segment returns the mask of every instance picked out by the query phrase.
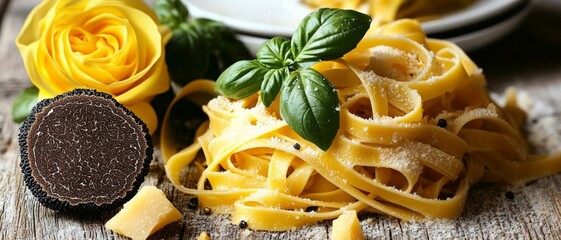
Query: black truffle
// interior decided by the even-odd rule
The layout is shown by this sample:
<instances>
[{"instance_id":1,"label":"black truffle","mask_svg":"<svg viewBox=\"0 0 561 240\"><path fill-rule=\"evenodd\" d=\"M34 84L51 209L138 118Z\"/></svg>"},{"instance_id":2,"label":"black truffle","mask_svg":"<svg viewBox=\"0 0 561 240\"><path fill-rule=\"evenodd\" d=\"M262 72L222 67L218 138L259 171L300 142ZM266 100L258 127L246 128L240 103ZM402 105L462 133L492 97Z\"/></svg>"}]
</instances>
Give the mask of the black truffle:
<instances>
[{"instance_id":1,"label":"black truffle","mask_svg":"<svg viewBox=\"0 0 561 240\"><path fill-rule=\"evenodd\" d=\"M148 172L153 153L153 148L150 135L146 126L142 121L108 94L86 89L77 89L50 99L43 100L36 105L29 116L20 128L19 139L21 158L20 164L26 185L42 205L55 210L89 212L114 209L129 200L135 195Z\"/></svg>"}]
</instances>

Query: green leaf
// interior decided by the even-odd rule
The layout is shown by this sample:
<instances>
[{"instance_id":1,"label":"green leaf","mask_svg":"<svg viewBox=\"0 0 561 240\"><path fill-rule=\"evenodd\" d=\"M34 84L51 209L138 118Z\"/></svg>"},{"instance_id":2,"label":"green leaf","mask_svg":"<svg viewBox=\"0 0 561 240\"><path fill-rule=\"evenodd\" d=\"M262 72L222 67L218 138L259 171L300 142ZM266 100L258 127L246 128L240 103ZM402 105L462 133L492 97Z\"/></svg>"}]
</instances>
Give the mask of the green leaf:
<instances>
[{"instance_id":1,"label":"green leaf","mask_svg":"<svg viewBox=\"0 0 561 240\"><path fill-rule=\"evenodd\" d=\"M216 90L225 96L238 99L248 97L261 89L261 101L266 106L270 106L281 91L280 102L280 109L281 115L291 128L303 138L312 142L325 151L330 147L337 133L339 126L338 96L334 87L317 71L308 67L319 61L339 58L355 47L369 28L371 20L369 16L352 10L330 9L319 9L304 18L290 41L280 37L274 38L264 43L258 51L256 60L250 61L243 61L236 63L224 71L217 80Z\"/></svg>"},{"instance_id":2,"label":"green leaf","mask_svg":"<svg viewBox=\"0 0 561 240\"><path fill-rule=\"evenodd\" d=\"M267 72L264 77L261 87L261 94L260 96L263 103L266 107L270 106L276 98L281 89L283 83L289 76L289 70L286 66L285 68L272 69Z\"/></svg>"},{"instance_id":3,"label":"green leaf","mask_svg":"<svg viewBox=\"0 0 561 240\"><path fill-rule=\"evenodd\" d=\"M173 36L166 46L166 63L172 80L182 86L186 84L193 79L202 78L206 73L209 68L209 51L204 36L199 33L197 29L199 27L195 24L191 24L183 23L173 30Z\"/></svg>"},{"instance_id":4,"label":"green leaf","mask_svg":"<svg viewBox=\"0 0 561 240\"><path fill-rule=\"evenodd\" d=\"M216 91L228 97L238 99L245 98L259 91L262 82L265 75L269 69L261 64L256 60L243 60L232 65L223 72L217 80L216 87Z\"/></svg>"},{"instance_id":5,"label":"green leaf","mask_svg":"<svg viewBox=\"0 0 561 240\"><path fill-rule=\"evenodd\" d=\"M38 102L38 98L39 90L34 86L25 89L17 96L13 103L12 108L12 117L14 122L19 123L23 122L27 118L31 112L33 108Z\"/></svg>"},{"instance_id":6,"label":"green leaf","mask_svg":"<svg viewBox=\"0 0 561 240\"><path fill-rule=\"evenodd\" d=\"M330 147L336 135L339 128L339 108L338 98L334 88L320 73L313 69L308 68L303 70L294 72L291 74L289 82L283 87L280 102L280 111L282 117L293 130L303 138L313 143L320 148L325 151Z\"/></svg>"},{"instance_id":7,"label":"green leaf","mask_svg":"<svg viewBox=\"0 0 561 240\"><path fill-rule=\"evenodd\" d=\"M215 79L228 67L237 61L251 58L251 55L243 43L235 38L235 33L219 22L207 19L199 18L188 21L189 14L187 9L181 0L157 0L154 6L155 11L161 22L172 29L173 33L172 39L166 44L166 61L169 73L173 81L181 86L185 85L192 80L202 78Z\"/></svg>"},{"instance_id":8,"label":"green leaf","mask_svg":"<svg viewBox=\"0 0 561 240\"><path fill-rule=\"evenodd\" d=\"M336 9L323 8L315 11L307 16L303 19L293 35L291 41L291 50L298 69L310 66L317 61L330 60L338 58L356 47L370 26L371 20L370 16L364 14L356 11Z\"/></svg>"},{"instance_id":9,"label":"green leaf","mask_svg":"<svg viewBox=\"0 0 561 240\"><path fill-rule=\"evenodd\" d=\"M202 18L196 18L188 23L194 26L194 30L204 38L207 40L212 40L212 38L217 36L221 34L224 30L226 27L220 22L215 21L213 20Z\"/></svg>"},{"instance_id":10,"label":"green leaf","mask_svg":"<svg viewBox=\"0 0 561 240\"><path fill-rule=\"evenodd\" d=\"M174 29L179 25L186 22L189 17L189 13L187 9L183 3L179 0L157 0L154 4L154 10L159 19L161 23Z\"/></svg>"},{"instance_id":11,"label":"green leaf","mask_svg":"<svg viewBox=\"0 0 561 240\"><path fill-rule=\"evenodd\" d=\"M241 41L237 39L235 33L220 22L206 19L196 19L193 21L197 21L203 23L205 35L205 41L208 45L209 59L209 67L203 77L210 79L217 79L223 71L237 61L251 59L252 57L249 51Z\"/></svg>"},{"instance_id":12,"label":"green leaf","mask_svg":"<svg viewBox=\"0 0 561 240\"><path fill-rule=\"evenodd\" d=\"M290 40L282 37L274 37L261 45L256 55L256 56L260 63L268 66L277 68L284 67L290 64L291 53L290 50Z\"/></svg>"}]
</instances>

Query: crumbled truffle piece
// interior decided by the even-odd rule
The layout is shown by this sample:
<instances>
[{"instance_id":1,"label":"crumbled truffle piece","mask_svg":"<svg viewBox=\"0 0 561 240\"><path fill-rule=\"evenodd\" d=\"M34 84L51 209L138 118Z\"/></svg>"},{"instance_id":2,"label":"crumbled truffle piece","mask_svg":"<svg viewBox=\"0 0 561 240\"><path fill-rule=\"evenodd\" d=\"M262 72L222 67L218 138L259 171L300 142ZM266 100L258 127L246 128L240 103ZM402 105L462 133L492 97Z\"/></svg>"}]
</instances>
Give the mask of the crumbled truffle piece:
<instances>
[{"instance_id":1,"label":"crumbled truffle piece","mask_svg":"<svg viewBox=\"0 0 561 240\"><path fill-rule=\"evenodd\" d=\"M77 89L55 97L39 102L33 109L30 115L20 128L19 137L21 160L20 164L26 185L41 204L54 210L75 211L94 211L114 209L130 199L135 195L148 172L153 152L153 148L147 127L140 119L109 95L92 90Z\"/></svg>"}]
</instances>

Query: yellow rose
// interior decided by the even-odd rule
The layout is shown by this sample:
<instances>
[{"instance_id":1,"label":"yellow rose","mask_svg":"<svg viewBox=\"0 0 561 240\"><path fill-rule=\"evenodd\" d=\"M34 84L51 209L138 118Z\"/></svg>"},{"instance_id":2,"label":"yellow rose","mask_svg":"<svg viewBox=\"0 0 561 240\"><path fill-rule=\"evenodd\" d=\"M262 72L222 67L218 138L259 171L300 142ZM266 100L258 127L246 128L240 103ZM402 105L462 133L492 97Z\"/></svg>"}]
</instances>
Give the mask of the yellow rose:
<instances>
[{"instance_id":1,"label":"yellow rose","mask_svg":"<svg viewBox=\"0 0 561 240\"><path fill-rule=\"evenodd\" d=\"M154 110L149 103L154 96L168 90L169 86L169 78L165 61L165 45L172 35L168 27L162 26L154 12L141 0L46 0L32 10L16 40L17 46L21 54L30 80L39 90L39 99L49 98L76 88L91 88L113 95L117 101L126 106L147 124L152 134L157 128L157 118Z\"/></svg>"}]
</instances>

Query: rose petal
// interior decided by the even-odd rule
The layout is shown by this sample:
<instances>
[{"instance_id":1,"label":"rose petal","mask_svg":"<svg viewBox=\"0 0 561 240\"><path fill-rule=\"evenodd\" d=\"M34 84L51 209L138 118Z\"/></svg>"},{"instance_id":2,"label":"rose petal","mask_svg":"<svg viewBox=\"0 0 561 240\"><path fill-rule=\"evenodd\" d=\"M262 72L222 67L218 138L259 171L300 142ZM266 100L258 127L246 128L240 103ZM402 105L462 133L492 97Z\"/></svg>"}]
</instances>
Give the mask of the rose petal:
<instances>
[{"instance_id":1,"label":"rose petal","mask_svg":"<svg viewBox=\"0 0 561 240\"><path fill-rule=\"evenodd\" d=\"M31 82L39 88L39 96L42 100L76 88L91 88L112 94L117 100L127 107L131 106L134 110L149 126L152 132L158 124L154 111L148 103L155 95L166 91L169 87L169 78L164 56L165 45L172 35L168 28L161 28L156 15L150 7L140 0L45 0L32 10L16 40Z\"/></svg>"},{"instance_id":2,"label":"rose petal","mask_svg":"<svg viewBox=\"0 0 561 240\"><path fill-rule=\"evenodd\" d=\"M139 102L133 105L125 105L125 107L131 111L144 122L147 126L149 130L150 134L154 134L157 129L158 123L158 121L156 113L152 106L149 103L145 102Z\"/></svg>"}]
</instances>

